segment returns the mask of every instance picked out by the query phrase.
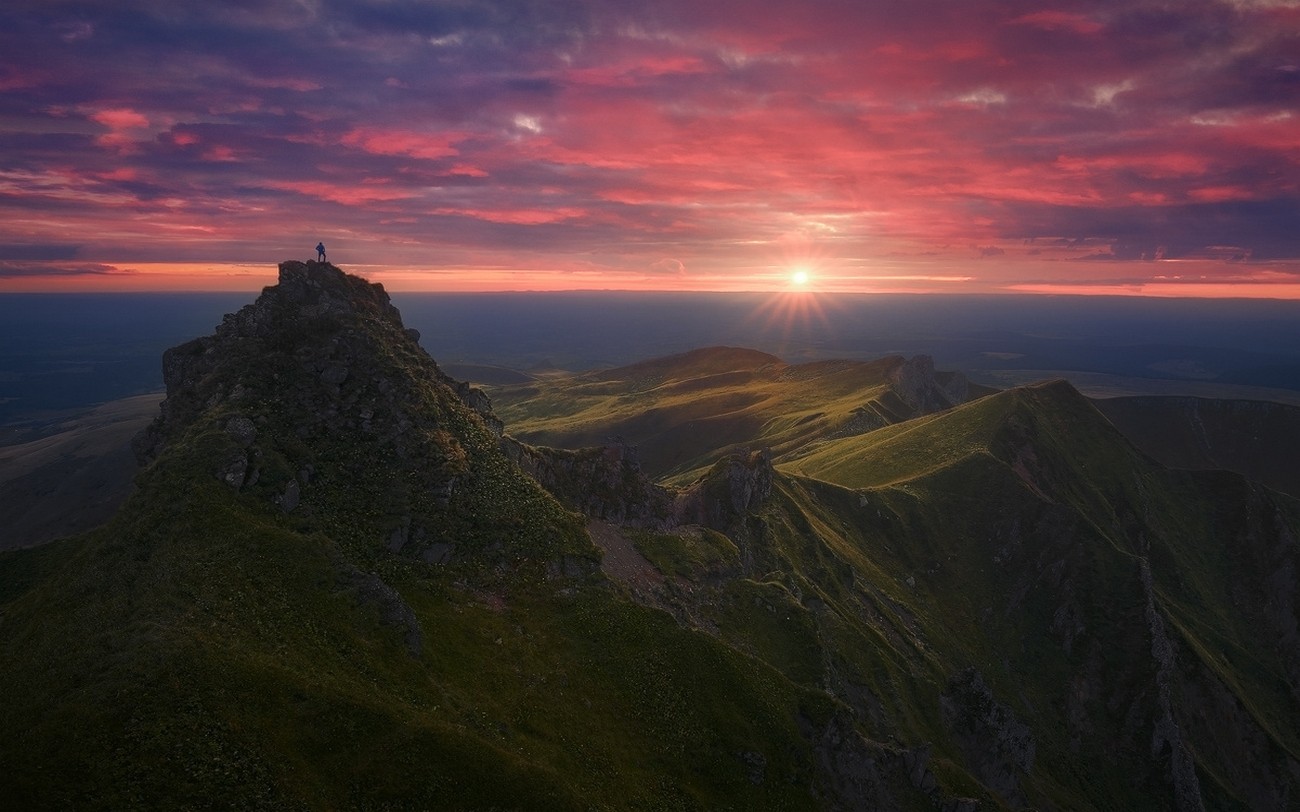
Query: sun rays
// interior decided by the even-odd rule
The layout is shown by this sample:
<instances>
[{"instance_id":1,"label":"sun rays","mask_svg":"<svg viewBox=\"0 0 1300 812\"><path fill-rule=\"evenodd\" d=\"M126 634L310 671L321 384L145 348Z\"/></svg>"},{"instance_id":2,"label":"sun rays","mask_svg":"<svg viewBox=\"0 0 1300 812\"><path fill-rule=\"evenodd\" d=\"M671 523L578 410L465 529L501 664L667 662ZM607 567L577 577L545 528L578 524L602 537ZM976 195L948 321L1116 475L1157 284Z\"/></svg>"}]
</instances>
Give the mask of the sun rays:
<instances>
[{"instance_id":1,"label":"sun rays","mask_svg":"<svg viewBox=\"0 0 1300 812\"><path fill-rule=\"evenodd\" d=\"M758 323L763 334L776 340L778 348L776 354L784 357L788 348L813 346L818 342L818 337L830 334L831 324L826 311L834 306L829 298L810 289L811 279L805 270L802 283L796 279L797 270L790 277L791 290L773 293L759 304L745 321L747 325Z\"/></svg>"}]
</instances>

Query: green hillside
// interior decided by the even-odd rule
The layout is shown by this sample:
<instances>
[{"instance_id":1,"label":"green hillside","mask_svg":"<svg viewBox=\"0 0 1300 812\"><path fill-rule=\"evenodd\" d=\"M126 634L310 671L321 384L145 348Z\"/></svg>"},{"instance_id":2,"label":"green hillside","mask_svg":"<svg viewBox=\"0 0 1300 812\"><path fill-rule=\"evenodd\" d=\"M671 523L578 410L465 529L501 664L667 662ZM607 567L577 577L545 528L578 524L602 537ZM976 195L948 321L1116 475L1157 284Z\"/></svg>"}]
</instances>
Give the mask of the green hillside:
<instances>
[{"instance_id":1,"label":"green hillside","mask_svg":"<svg viewBox=\"0 0 1300 812\"><path fill-rule=\"evenodd\" d=\"M445 376L378 288L325 264L283 263L280 282L207 336L166 354L167 401L138 448L148 463L125 507L97 532L0 557L0 797L18 809L1020 809L1285 809L1300 806L1300 504L1232 474L1169 471L1137 451L1088 401L1060 381L942 406L943 378L916 361L787 366L748 350L707 350L605 373L516 400L560 426L566 390L583 425L666 426L653 437L676 438L714 414L733 428L679 464L703 471L684 487L666 487L627 445L571 451L529 447L499 433L502 424L482 393ZM836 432L862 407L896 402L920 417Z\"/></svg>"},{"instance_id":2,"label":"green hillside","mask_svg":"<svg viewBox=\"0 0 1300 812\"><path fill-rule=\"evenodd\" d=\"M780 454L792 452L820 439L855 435L957 403L985 390L969 386L959 375L935 373L927 358L891 357L872 362L822 361L790 365L773 356L751 350L715 346L607 371L493 390L494 407L516 437L529 443L569 448L608 444L615 437L639 447L645 471L685 485L724 455L756 444Z\"/></svg>"}]
</instances>

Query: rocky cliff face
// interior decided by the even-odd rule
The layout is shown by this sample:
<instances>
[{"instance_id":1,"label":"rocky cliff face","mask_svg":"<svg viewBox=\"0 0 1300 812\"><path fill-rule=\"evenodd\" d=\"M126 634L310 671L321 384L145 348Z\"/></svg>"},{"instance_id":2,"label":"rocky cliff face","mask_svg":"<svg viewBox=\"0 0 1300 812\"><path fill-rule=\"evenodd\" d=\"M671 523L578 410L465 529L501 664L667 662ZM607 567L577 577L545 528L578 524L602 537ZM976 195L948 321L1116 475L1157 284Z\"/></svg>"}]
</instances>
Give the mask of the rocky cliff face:
<instances>
[{"instance_id":1,"label":"rocky cliff face","mask_svg":"<svg viewBox=\"0 0 1300 812\"><path fill-rule=\"evenodd\" d=\"M446 376L420 346L418 332L406 329L384 289L326 263L281 263L278 285L266 288L255 302L226 317L213 334L167 350L162 361L167 392L158 420L135 441L142 459L153 459L175 438L196 430L209 432L211 474L235 490L259 495L283 511L325 515L363 499L374 524L368 531L389 550L443 565L479 548L503 555L518 537L507 531L483 534L484 518L495 515L504 520L511 502L541 496L502 455L496 444L502 428L483 392ZM471 516L478 531L457 533L446 528Z\"/></svg>"},{"instance_id":2,"label":"rocky cliff face","mask_svg":"<svg viewBox=\"0 0 1300 812\"><path fill-rule=\"evenodd\" d=\"M676 523L673 507L675 494L646 476L639 465L635 448L620 444L576 450L568 450L529 446L505 435L502 440L503 451L529 475L564 504L588 517L635 527L666 528Z\"/></svg>"},{"instance_id":3,"label":"rocky cliff face","mask_svg":"<svg viewBox=\"0 0 1300 812\"><path fill-rule=\"evenodd\" d=\"M967 401L970 395L969 381L959 372L936 373L933 358L927 355L917 355L899 364L890 374L895 391L906 405L917 414L926 414L943 410Z\"/></svg>"}]
</instances>

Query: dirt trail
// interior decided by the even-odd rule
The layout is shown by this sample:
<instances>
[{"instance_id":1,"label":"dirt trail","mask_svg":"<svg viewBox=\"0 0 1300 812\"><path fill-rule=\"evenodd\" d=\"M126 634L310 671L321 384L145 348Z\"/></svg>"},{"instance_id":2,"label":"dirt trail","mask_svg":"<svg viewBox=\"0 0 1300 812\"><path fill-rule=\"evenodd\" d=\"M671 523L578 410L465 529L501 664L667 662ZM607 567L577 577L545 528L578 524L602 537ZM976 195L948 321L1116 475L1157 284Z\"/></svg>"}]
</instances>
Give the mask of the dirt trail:
<instances>
[{"instance_id":1,"label":"dirt trail","mask_svg":"<svg viewBox=\"0 0 1300 812\"><path fill-rule=\"evenodd\" d=\"M588 522L587 529L592 540L604 553L600 568L606 576L631 586L643 588L661 584L664 579L655 566L637 551L631 540L627 538L619 528L601 520L593 519Z\"/></svg>"}]
</instances>

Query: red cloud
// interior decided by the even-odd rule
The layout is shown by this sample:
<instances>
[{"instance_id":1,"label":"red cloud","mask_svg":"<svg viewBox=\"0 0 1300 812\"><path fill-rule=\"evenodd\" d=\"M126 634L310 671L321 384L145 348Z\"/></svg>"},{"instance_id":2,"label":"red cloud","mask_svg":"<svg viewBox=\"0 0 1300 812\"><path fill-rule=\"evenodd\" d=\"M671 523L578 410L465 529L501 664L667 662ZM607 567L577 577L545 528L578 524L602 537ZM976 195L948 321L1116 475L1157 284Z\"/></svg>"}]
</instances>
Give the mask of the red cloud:
<instances>
[{"instance_id":1,"label":"red cloud","mask_svg":"<svg viewBox=\"0 0 1300 812\"><path fill-rule=\"evenodd\" d=\"M460 154L454 144L465 137L465 133L445 132L423 133L419 132L373 128L359 128L349 132L340 139L343 144L381 155L400 155L423 159L437 159Z\"/></svg>"},{"instance_id":2,"label":"red cloud","mask_svg":"<svg viewBox=\"0 0 1300 812\"><path fill-rule=\"evenodd\" d=\"M128 108L111 108L97 111L90 115L91 119L114 130L142 129L150 126L149 118L140 113Z\"/></svg>"},{"instance_id":3,"label":"red cloud","mask_svg":"<svg viewBox=\"0 0 1300 812\"><path fill-rule=\"evenodd\" d=\"M1081 34L1094 34L1106 28L1103 24L1085 15L1072 12L1056 10L1044 10L1023 15L1009 21L1010 24L1025 25L1048 30L1067 30Z\"/></svg>"}]
</instances>

